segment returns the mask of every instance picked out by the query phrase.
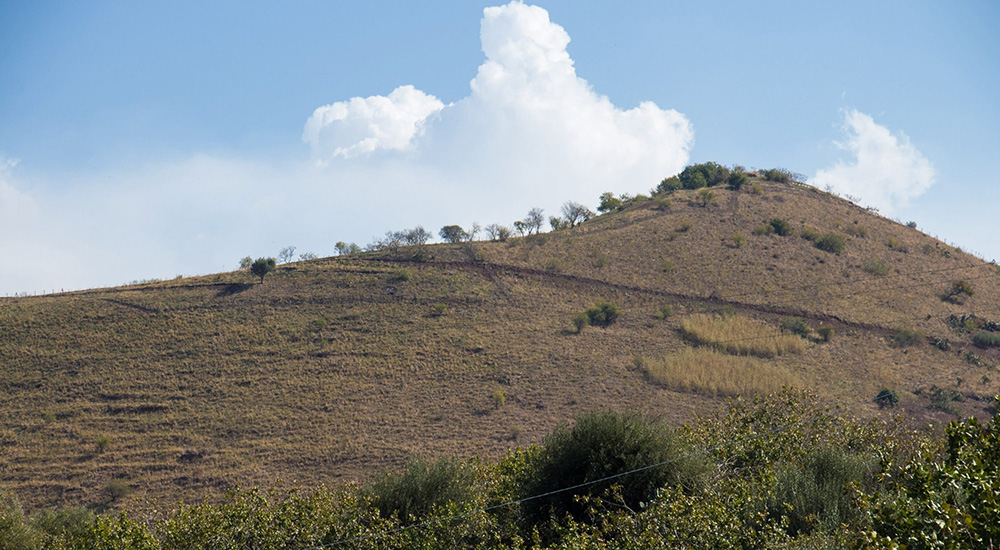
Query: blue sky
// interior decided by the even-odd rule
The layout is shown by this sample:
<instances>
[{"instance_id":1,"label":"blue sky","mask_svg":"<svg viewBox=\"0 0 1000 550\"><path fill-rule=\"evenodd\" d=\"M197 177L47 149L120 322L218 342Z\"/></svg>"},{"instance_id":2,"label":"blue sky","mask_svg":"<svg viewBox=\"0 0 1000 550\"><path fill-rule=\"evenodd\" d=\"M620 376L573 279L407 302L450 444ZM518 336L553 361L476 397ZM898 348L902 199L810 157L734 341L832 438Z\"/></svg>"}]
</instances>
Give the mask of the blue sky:
<instances>
[{"instance_id":1,"label":"blue sky","mask_svg":"<svg viewBox=\"0 0 1000 550\"><path fill-rule=\"evenodd\" d=\"M601 190L641 193L686 163L708 161L759 167L784 166L880 210L990 259L1000 257L1000 240L993 238L1000 156L1000 5L995 2L608 2L562 1L507 5L485 2L177 2L167 3L0 1L0 250L7 265L0 273L0 294L78 288L233 269L242 256L274 255L286 245L328 256L338 240L366 243L387 231L421 224L433 231L445 224L509 223L537 205L554 215L566 199L594 205Z\"/></svg>"}]
</instances>

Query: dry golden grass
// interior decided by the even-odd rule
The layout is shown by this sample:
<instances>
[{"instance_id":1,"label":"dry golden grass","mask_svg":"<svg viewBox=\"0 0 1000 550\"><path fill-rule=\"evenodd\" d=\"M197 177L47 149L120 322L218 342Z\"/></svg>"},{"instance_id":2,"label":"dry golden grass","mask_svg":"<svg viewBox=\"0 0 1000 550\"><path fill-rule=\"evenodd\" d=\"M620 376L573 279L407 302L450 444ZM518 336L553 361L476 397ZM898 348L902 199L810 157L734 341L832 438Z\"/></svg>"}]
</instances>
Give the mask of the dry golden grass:
<instances>
[{"instance_id":1,"label":"dry golden grass","mask_svg":"<svg viewBox=\"0 0 1000 550\"><path fill-rule=\"evenodd\" d=\"M709 346L736 355L751 355L764 358L771 358L788 353L801 353L805 347L803 339L799 336L781 333L776 327L756 320L738 315L725 316L721 315L695 314L681 321L681 330L685 337L696 344Z\"/></svg>"},{"instance_id":2,"label":"dry golden grass","mask_svg":"<svg viewBox=\"0 0 1000 550\"><path fill-rule=\"evenodd\" d=\"M661 359L637 358L636 363L651 380L658 384L675 391L692 392L708 396L764 395L776 392L785 386L797 386L799 381L786 368L773 362L753 357L727 355L711 349L686 347Z\"/></svg>"}]
</instances>

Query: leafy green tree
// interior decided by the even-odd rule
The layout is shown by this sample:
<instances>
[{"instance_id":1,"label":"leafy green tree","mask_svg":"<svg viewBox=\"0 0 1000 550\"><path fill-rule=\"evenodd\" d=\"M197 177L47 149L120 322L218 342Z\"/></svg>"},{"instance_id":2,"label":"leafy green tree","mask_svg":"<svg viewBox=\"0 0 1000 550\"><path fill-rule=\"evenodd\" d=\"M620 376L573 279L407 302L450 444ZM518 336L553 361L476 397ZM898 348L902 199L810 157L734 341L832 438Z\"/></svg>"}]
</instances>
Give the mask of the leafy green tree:
<instances>
[{"instance_id":1,"label":"leafy green tree","mask_svg":"<svg viewBox=\"0 0 1000 550\"><path fill-rule=\"evenodd\" d=\"M655 194L660 194L669 193L681 189L683 185L677 175L662 179L655 190Z\"/></svg>"},{"instance_id":2,"label":"leafy green tree","mask_svg":"<svg viewBox=\"0 0 1000 550\"><path fill-rule=\"evenodd\" d=\"M265 276L276 269L276 262L275 258L265 258L261 257L254 261L251 266L250 270L252 274L260 278L262 284Z\"/></svg>"},{"instance_id":3,"label":"leafy green tree","mask_svg":"<svg viewBox=\"0 0 1000 550\"><path fill-rule=\"evenodd\" d=\"M598 212L604 213L621 210L624 206L624 204L622 200L616 197L610 192L605 192L600 197L600 202L598 208L597 207Z\"/></svg>"},{"instance_id":4,"label":"leafy green tree","mask_svg":"<svg viewBox=\"0 0 1000 550\"><path fill-rule=\"evenodd\" d=\"M439 233L440 237L445 241L449 243L458 243L466 240L469 238L469 234L460 226L456 225L449 225L442 227Z\"/></svg>"}]
</instances>

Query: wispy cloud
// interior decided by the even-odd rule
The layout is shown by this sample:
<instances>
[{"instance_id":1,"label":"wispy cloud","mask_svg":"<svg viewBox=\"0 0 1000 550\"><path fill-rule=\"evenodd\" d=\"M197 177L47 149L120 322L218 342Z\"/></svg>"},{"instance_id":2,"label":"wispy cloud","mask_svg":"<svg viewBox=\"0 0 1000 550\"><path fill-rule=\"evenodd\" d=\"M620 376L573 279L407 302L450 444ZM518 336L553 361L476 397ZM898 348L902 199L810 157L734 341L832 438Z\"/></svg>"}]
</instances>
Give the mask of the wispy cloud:
<instances>
[{"instance_id":1,"label":"wispy cloud","mask_svg":"<svg viewBox=\"0 0 1000 550\"><path fill-rule=\"evenodd\" d=\"M833 167L818 170L812 182L818 187L831 189L839 193L858 197L865 203L887 212L906 206L910 200L920 196L936 182L936 173L930 161L912 145L908 137L902 132L894 134L887 128L876 123L871 116L856 110L846 110L843 114L843 141L837 142L837 146L851 155L851 159L838 161Z\"/></svg>"}]
</instances>

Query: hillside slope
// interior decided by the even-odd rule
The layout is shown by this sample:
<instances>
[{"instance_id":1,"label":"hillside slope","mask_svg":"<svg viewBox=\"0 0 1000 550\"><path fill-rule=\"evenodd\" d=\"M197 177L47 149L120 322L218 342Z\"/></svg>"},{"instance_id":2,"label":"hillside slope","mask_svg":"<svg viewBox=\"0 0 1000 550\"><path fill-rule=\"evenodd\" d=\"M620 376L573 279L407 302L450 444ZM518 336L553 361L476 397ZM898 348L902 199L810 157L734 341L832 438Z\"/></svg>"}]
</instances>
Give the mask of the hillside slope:
<instances>
[{"instance_id":1,"label":"hillside slope","mask_svg":"<svg viewBox=\"0 0 1000 550\"><path fill-rule=\"evenodd\" d=\"M680 423L713 411L733 394L772 390L786 383L811 389L831 403L850 405L857 414L883 414L871 400L882 388L896 389L902 408L920 424L944 422L960 414L986 415L998 386L991 366L1000 358L996 348L979 349L971 343L983 322L1000 318L1000 279L996 267L838 198L806 187L760 182L761 194L716 189L718 203L703 208L687 190L674 193L667 208L649 201L593 219L572 229L502 241L425 246L415 260L413 248L285 264L259 285L240 272L118 288L0 301L0 435L2 487L32 506L71 504L126 506L147 498L161 500L215 498L234 485L316 484L354 478L401 462L411 454L495 455L510 447L533 442L582 410L635 409ZM570 319L600 300L618 305L622 316L607 328L588 327L578 334ZM809 333L778 353L735 349L734 342L780 342L780 324L801 318ZM700 340L690 322L701 321L732 331L726 320L739 319L762 331ZM845 247L839 255L817 249L802 233L842 235ZM790 235L753 234L776 217L789 223ZM941 299L959 279L972 286L974 295ZM949 316L977 315L958 328ZM912 329L910 342L896 337L898 329ZM736 368L750 377L733 387ZM828 342L818 335L821 325L832 329ZM682 360L685 373L665 368Z\"/></svg>"}]
</instances>

